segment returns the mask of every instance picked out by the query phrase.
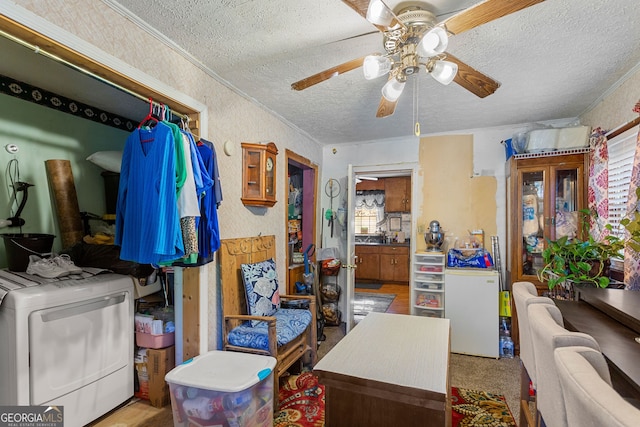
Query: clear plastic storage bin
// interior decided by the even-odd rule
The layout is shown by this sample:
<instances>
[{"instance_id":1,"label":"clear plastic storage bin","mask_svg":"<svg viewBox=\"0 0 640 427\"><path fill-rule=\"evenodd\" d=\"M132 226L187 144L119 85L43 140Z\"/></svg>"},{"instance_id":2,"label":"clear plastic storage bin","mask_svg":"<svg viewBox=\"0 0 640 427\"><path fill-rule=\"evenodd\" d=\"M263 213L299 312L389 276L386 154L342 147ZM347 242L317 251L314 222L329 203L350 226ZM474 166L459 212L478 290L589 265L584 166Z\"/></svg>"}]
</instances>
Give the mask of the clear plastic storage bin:
<instances>
[{"instance_id":1,"label":"clear plastic storage bin","mask_svg":"<svg viewBox=\"0 0 640 427\"><path fill-rule=\"evenodd\" d=\"M169 385L174 424L176 427L217 425L233 427L263 427L271 426L273 422L273 370L276 364L276 359L272 357L236 352L212 351L185 362L172 370L164 378Z\"/></svg>"}]
</instances>

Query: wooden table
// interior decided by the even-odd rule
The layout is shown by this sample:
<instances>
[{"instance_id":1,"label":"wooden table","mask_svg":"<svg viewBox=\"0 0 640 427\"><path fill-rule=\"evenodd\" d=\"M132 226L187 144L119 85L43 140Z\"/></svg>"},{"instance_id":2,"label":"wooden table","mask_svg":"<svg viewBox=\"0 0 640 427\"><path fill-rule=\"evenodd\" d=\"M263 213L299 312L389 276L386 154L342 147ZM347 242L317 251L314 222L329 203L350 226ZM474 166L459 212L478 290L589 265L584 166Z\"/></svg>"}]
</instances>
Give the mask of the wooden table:
<instances>
[{"instance_id":1,"label":"wooden table","mask_svg":"<svg viewBox=\"0 0 640 427\"><path fill-rule=\"evenodd\" d=\"M315 366L314 371L325 386L326 400L325 425L330 426L370 427L381 426L451 426L450 379L449 371L450 349L450 325L448 319L381 313L374 312L369 314L349 333Z\"/></svg>"}]
</instances>

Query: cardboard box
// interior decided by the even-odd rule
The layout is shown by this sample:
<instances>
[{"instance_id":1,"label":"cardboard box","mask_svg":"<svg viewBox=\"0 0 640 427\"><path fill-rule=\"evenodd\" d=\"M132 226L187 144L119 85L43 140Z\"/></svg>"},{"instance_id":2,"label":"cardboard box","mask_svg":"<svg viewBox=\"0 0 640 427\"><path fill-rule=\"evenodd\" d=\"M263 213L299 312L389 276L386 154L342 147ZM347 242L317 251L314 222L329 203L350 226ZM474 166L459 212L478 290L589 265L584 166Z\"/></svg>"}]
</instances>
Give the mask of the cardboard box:
<instances>
[{"instance_id":1,"label":"cardboard box","mask_svg":"<svg viewBox=\"0 0 640 427\"><path fill-rule=\"evenodd\" d=\"M149 399L152 406L159 408L170 404L170 396L169 387L165 380L165 375L175 367L175 345L160 349L147 349L147 371L149 386Z\"/></svg>"}]
</instances>

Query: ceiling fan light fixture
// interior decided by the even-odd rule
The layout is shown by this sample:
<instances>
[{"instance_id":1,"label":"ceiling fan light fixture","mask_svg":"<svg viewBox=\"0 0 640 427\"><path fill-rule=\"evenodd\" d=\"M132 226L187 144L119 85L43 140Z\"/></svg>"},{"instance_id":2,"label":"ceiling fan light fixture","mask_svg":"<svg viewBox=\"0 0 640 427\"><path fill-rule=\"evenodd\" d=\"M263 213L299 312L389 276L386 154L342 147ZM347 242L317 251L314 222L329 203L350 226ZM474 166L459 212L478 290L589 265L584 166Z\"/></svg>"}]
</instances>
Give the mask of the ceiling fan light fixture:
<instances>
[{"instance_id":1,"label":"ceiling fan light fixture","mask_svg":"<svg viewBox=\"0 0 640 427\"><path fill-rule=\"evenodd\" d=\"M363 71L365 79L370 80L377 78L384 75L388 74L391 68L391 62L389 58L378 55L369 55L364 59L363 66Z\"/></svg>"},{"instance_id":2,"label":"ceiling fan light fixture","mask_svg":"<svg viewBox=\"0 0 640 427\"><path fill-rule=\"evenodd\" d=\"M399 98L402 93L405 86L405 82L397 80L396 78L392 78L383 86L382 90L382 94L385 99L391 102L395 102Z\"/></svg>"},{"instance_id":3,"label":"ceiling fan light fixture","mask_svg":"<svg viewBox=\"0 0 640 427\"><path fill-rule=\"evenodd\" d=\"M432 77L440 83L444 85L450 84L454 79L457 73L458 69L458 65L453 62L441 60L438 60L433 62L431 69L429 71Z\"/></svg>"},{"instance_id":4,"label":"ceiling fan light fixture","mask_svg":"<svg viewBox=\"0 0 640 427\"><path fill-rule=\"evenodd\" d=\"M417 48L418 54L423 57L430 57L435 56L444 52L448 45L448 36L446 31L441 27L435 27L425 33Z\"/></svg>"},{"instance_id":5,"label":"ceiling fan light fixture","mask_svg":"<svg viewBox=\"0 0 640 427\"><path fill-rule=\"evenodd\" d=\"M371 0L367 10L366 19L370 22L374 24L388 27L393 22L394 16L391 10L380 0Z\"/></svg>"}]
</instances>

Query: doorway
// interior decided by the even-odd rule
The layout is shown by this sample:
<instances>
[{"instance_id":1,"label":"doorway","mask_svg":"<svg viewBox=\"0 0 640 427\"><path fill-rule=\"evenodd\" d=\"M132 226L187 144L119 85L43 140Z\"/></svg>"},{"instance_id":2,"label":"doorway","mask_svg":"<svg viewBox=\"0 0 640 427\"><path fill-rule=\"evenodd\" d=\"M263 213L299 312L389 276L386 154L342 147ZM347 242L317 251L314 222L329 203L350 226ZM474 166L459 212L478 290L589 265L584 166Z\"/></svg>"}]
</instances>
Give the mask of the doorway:
<instances>
[{"instance_id":1,"label":"doorway","mask_svg":"<svg viewBox=\"0 0 640 427\"><path fill-rule=\"evenodd\" d=\"M412 238L415 234L415 204L412 203L418 165L411 164L383 165L367 167L353 167L354 186L356 191L353 199L362 199L356 204L363 204L374 209L375 215L357 208L350 209L350 221L353 225L351 240L355 248L347 252L355 255L354 263L356 267L353 280L347 281L352 288L346 293L355 297L357 293L365 292L374 293L391 293L396 296L387 312L410 314L410 301L411 255L415 250L415 243ZM376 283L381 286L374 291L368 286L362 286L363 283ZM400 245L402 254L387 253Z\"/></svg>"},{"instance_id":2,"label":"doorway","mask_svg":"<svg viewBox=\"0 0 640 427\"><path fill-rule=\"evenodd\" d=\"M287 256L288 260L287 279L287 294L296 294L296 282L303 282L304 266L304 253L310 246L316 242L316 220L317 165L305 158L289 150L285 150L285 157L287 168L286 188L283 194L287 195L287 209L285 209L285 222L287 241ZM313 263L315 253L309 261Z\"/></svg>"}]
</instances>

